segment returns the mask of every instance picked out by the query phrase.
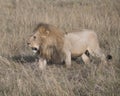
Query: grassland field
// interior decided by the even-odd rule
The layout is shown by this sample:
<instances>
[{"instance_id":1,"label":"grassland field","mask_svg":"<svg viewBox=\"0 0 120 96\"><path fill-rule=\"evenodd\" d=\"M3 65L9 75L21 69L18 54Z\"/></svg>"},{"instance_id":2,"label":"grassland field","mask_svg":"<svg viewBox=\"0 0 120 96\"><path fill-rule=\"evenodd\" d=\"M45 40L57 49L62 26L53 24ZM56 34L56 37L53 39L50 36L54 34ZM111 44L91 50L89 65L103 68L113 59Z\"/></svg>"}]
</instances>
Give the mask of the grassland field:
<instances>
[{"instance_id":1,"label":"grassland field","mask_svg":"<svg viewBox=\"0 0 120 96\"><path fill-rule=\"evenodd\" d=\"M120 36L120 0L0 0L0 96L120 96ZM40 71L37 65L36 58L32 53L31 49L26 44L27 40L31 34L36 25L41 22L42 22L54 25L64 30L65 32L78 31L82 29L87 29L94 30L97 34L99 38L100 45L105 54L111 54L113 57L112 61L109 62L108 65L102 64L102 68L98 68L99 62L98 58L93 58L93 61L89 64L82 64L84 63L78 64L73 61L72 64L72 68L66 69L64 65L55 65L57 64L48 65L46 70L43 72Z\"/></svg>"}]
</instances>

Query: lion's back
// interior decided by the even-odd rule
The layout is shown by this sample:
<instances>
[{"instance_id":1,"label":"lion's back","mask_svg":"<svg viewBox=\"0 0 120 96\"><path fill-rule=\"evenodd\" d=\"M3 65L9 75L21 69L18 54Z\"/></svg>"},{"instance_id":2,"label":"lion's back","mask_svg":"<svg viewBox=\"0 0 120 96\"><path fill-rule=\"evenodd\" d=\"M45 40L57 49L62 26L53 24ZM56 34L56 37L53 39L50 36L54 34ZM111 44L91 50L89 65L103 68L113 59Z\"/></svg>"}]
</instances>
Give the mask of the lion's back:
<instances>
[{"instance_id":1,"label":"lion's back","mask_svg":"<svg viewBox=\"0 0 120 96\"><path fill-rule=\"evenodd\" d=\"M94 31L85 29L82 30L77 32L71 32L66 35L66 38L72 42L74 43L78 41L88 41L88 42L93 39L96 40L97 40L97 35Z\"/></svg>"}]
</instances>

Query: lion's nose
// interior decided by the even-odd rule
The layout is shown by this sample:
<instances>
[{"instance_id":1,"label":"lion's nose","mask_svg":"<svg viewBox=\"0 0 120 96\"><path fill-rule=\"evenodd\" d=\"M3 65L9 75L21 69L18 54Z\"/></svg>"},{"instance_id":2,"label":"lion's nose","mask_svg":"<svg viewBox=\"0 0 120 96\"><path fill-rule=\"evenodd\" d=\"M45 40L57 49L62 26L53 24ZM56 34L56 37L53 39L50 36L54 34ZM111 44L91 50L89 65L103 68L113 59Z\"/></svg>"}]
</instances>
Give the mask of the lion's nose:
<instances>
[{"instance_id":1,"label":"lion's nose","mask_svg":"<svg viewBox=\"0 0 120 96\"><path fill-rule=\"evenodd\" d=\"M38 49L34 47L32 47L32 50L36 50L37 52Z\"/></svg>"}]
</instances>

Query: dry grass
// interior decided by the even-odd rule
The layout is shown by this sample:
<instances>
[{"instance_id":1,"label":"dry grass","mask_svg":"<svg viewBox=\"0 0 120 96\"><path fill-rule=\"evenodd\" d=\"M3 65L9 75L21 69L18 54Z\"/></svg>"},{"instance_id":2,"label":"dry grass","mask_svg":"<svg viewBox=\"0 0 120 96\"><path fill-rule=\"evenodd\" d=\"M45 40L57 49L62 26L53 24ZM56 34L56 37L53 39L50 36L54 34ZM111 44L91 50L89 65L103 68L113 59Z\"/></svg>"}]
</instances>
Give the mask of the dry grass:
<instances>
[{"instance_id":1,"label":"dry grass","mask_svg":"<svg viewBox=\"0 0 120 96\"><path fill-rule=\"evenodd\" d=\"M120 92L120 64L119 66L120 58L120 9L120 0L1 0L0 3L0 63L0 96L119 96ZM47 70L45 72L41 72L38 68L34 56L32 56L32 53L26 45L26 41L33 29L39 22L43 22L55 25L68 32L71 31L83 29L83 28L95 30L99 36L100 44L105 53L110 53L113 57L113 61L107 65L101 64L102 66L100 67L94 62L88 65L82 64L74 64L76 62L73 62L73 66L72 68L68 70L62 65L55 65L47 66Z\"/></svg>"}]
</instances>

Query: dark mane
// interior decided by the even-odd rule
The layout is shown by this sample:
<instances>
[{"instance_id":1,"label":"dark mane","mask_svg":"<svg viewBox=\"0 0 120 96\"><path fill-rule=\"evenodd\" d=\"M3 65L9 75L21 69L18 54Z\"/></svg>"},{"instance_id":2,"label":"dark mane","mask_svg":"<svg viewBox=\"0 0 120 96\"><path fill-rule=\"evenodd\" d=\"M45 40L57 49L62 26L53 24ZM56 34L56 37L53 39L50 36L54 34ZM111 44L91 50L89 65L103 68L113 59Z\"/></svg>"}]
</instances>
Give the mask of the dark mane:
<instances>
[{"instance_id":1,"label":"dark mane","mask_svg":"<svg viewBox=\"0 0 120 96\"><path fill-rule=\"evenodd\" d=\"M52 25L44 23L40 23L34 28L33 32L36 32L40 27L44 27L46 29L50 31L50 30L49 26L53 26Z\"/></svg>"}]
</instances>

